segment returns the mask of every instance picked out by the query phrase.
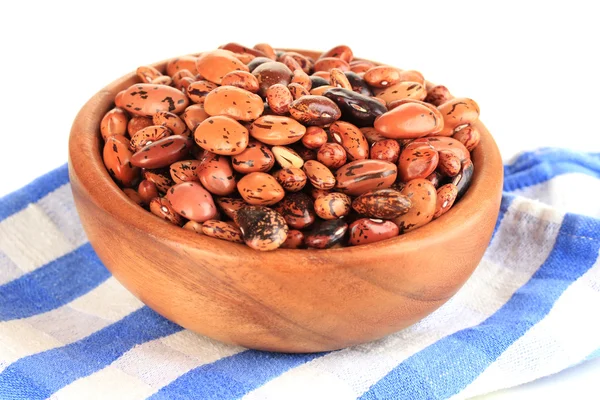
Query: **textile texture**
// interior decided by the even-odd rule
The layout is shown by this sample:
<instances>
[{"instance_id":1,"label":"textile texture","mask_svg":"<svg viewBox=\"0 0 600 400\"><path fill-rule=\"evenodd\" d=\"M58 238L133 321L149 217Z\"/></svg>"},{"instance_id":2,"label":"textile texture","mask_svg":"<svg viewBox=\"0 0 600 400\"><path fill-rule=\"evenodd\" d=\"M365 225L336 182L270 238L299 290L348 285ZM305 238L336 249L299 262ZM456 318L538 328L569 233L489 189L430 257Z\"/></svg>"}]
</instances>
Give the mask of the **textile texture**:
<instances>
[{"instance_id":1,"label":"textile texture","mask_svg":"<svg viewBox=\"0 0 600 400\"><path fill-rule=\"evenodd\" d=\"M24 188L0 199L0 399L177 399L181 398L214 399L462 399L535 380L600 355L600 325L594 315L600 308L600 154L585 154L556 149L542 149L520 155L505 167L504 193L496 230L481 263L463 288L441 308L415 325L380 340L334 352L297 355L256 351L220 343L183 329L147 308L115 280L98 259L81 228L71 194L66 165L44 176Z\"/></svg>"}]
</instances>

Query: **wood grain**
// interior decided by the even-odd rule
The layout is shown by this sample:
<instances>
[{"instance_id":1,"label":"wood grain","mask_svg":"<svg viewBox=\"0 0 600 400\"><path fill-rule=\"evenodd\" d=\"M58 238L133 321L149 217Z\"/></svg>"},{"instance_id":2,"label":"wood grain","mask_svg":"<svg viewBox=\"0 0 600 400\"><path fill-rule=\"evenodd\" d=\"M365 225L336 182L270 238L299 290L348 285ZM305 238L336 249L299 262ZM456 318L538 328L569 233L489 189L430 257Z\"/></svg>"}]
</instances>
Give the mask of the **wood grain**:
<instances>
[{"instance_id":1,"label":"wood grain","mask_svg":"<svg viewBox=\"0 0 600 400\"><path fill-rule=\"evenodd\" d=\"M256 349L291 352L311 352L337 349L377 339L404 328L422 319L446 302L467 280L481 259L490 239L499 210L503 176L502 161L493 138L481 122L477 125L481 132L481 143L472 155L475 171L471 187L463 199L445 215L425 226L402 236L385 241L357 247L323 250L279 250L267 253L257 252L241 245L201 236L171 225L128 201L126 196L112 181L102 163L99 124L105 112L111 108L116 93L137 81L133 73L114 82L98 93L82 108L73 124L69 146L69 171L74 198L84 229L100 259L119 281L146 304L162 315L186 328L219 340ZM300 51L313 57L319 53ZM164 70L164 62L156 65Z\"/></svg>"}]
</instances>

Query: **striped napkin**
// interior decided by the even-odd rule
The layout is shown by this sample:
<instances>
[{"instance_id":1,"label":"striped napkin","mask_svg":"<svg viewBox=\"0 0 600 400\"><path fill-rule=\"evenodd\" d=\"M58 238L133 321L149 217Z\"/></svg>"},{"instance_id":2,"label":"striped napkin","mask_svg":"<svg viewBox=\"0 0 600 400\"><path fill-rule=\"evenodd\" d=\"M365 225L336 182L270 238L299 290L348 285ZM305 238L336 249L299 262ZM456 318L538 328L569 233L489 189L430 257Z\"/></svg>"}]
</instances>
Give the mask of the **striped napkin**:
<instances>
[{"instance_id":1,"label":"striped napkin","mask_svg":"<svg viewBox=\"0 0 600 400\"><path fill-rule=\"evenodd\" d=\"M521 155L505 168L505 192L494 236L482 262L466 285L444 306L414 326L380 340L335 352L297 355L256 351L223 344L182 329L153 312L130 294L110 275L96 256L79 224L70 191L66 166L52 172L0 201L0 399L176 399L183 398L206 399L462 399L521 384L559 371L600 355L600 326L590 310L600 310L600 154L580 154L558 149L544 149Z\"/></svg>"}]
</instances>

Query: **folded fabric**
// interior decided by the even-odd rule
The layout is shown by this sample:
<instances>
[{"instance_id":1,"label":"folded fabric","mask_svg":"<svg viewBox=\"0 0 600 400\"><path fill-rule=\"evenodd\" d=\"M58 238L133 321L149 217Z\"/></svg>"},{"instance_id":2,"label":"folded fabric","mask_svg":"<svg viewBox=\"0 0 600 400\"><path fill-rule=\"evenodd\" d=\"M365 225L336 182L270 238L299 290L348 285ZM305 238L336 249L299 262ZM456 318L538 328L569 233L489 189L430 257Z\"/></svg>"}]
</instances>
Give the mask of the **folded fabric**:
<instances>
[{"instance_id":1,"label":"folded fabric","mask_svg":"<svg viewBox=\"0 0 600 400\"><path fill-rule=\"evenodd\" d=\"M556 149L544 149L523 154L505 168L505 191L495 232L484 258L464 287L441 308L415 325L378 341L333 352L301 355L264 352L223 344L183 329L153 312L129 293L109 273L95 255L81 227L72 201L66 166L54 171L0 200L0 399L145 399L195 398L200 399L461 399L524 383L562 370L600 354L600 326L592 311L600 309L600 154L582 154Z\"/></svg>"}]
</instances>

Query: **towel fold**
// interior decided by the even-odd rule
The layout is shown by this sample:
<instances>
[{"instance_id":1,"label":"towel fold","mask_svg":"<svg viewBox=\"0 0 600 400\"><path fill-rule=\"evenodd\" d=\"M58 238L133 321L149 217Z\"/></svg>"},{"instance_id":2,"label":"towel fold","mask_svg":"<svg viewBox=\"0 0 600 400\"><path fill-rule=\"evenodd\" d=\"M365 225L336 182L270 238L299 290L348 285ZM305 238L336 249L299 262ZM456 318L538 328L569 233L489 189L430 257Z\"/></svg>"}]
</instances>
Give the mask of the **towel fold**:
<instances>
[{"instance_id":1,"label":"towel fold","mask_svg":"<svg viewBox=\"0 0 600 400\"><path fill-rule=\"evenodd\" d=\"M480 265L462 289L442 307L417 324L380 340L333 352L313 354L287 354L256 351L223 344L185 330L150 310L120 285L100 263L81 228L70 191L66 166L59 168L0 200L0 399L174 399L185 398L210 399L462 399L525 383L557 372L600 355L600 327L594 314L600 307L600 154L585 154L557 149L543 149L519 155L505 170L504 194L495 233Z\"/></svg>"}]
</instances>

